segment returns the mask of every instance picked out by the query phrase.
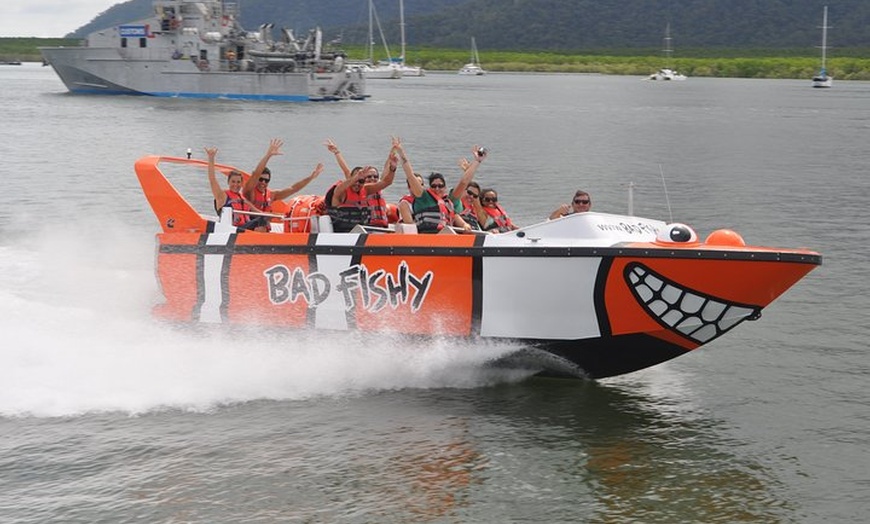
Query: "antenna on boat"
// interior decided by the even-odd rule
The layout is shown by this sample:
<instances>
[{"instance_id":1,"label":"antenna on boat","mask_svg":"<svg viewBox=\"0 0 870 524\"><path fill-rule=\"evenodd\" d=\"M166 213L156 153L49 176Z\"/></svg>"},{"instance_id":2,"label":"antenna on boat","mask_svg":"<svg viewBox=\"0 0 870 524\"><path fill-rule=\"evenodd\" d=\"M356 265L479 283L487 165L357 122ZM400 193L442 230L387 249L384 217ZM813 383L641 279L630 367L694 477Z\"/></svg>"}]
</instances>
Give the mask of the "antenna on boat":
<instances>
[{"instance_id":1,"label":"antenna on boat","mask_svg":"<svg viewBox=\"0 0 870 524\"><path fill-rule=\"evenodd\" d=\"M670 223L673 223L673 216L670 202L664 175L662 165L659 163L660 173L664 189L665 196L670 218Z\"/></svg>"},{"instance_id":2,"label":"antenna on boat","mask_svg":"<svg viewBox=\"0 0 870 524\"><path fill-rule=\"evenodd\" d=\"M634 185L634 181L629 182L628 197L628 206L627 213L630 217L634 215L633 210L633 199Z\"/></svg>"}]
</instances>

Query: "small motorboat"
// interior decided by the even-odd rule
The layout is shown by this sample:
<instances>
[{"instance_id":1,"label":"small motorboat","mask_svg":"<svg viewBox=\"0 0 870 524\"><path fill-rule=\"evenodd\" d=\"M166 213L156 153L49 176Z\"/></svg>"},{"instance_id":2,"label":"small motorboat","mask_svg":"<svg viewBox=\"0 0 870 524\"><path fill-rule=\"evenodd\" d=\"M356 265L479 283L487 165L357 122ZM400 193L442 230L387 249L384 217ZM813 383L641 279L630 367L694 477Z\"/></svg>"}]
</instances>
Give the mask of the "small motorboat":
<instances>
[{"instance_id":1,"label":"small motorboat","mask_svg":"<svg viewBox=\"0 0 870 524\"><path fill-rule=\"evenodd\" d=\"M438 234L416 234L397 224L385 229L358 226L350 233L332 233L328 217L320 215L322 197L300 196L289 202L284 213L271 215L270 232L240 231L232 226L231 209L219 217L194 209L163 171L172 170L181 187L190 187L191 180L177 171L205 180L206 161L149 155L136 161L135 172L158 221L156 272L166 301L154 307L157 316L171 321L262 325L290 329L332 330L514 342L559 364L543 370L598 379L628 373L664 362L717 339L746 320L758 320L763 309L822 262L821 255L809 250L748 246L737 232L726 229L714 230L703 241L690 226L634 216L589 212L541 222L504 234L455 234L449 228ZM218 164L217 169L226 174L235 167Z\"/></svg>"}]
</instances>

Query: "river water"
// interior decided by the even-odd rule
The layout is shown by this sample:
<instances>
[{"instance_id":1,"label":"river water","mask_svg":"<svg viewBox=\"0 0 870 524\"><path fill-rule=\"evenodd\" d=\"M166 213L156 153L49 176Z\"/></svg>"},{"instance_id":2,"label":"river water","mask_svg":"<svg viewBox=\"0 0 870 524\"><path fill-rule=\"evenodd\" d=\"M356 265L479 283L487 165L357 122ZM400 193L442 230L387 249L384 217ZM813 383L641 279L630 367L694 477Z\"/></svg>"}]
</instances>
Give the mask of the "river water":
<instances>
[{"instance_id":1,"label":"river water","mask_svg":"<svg viewBox=\"0 0 870 524\"><path fill-rule=\"evenodd\" d=\"M870 82L837 82L831 90L813 90L808 80L691 79L680 83L654 83L631 77L497 74L471 78L446 73L398 81L370 81L371 99L361 103L289 104L68 95L50 68L29 64L0 69L4 105L0 141L5 201L0 216L0 522L822 522L859 523L870 508L868 300ZM437 341L408 348L387 339L381 346L363 345L350 336L179 328L160 324L149 313L161 294L154 277L154 237L158 227L132 173L134 161L147 154L179 155L215 144L221 161L252 169L273 136L285 139L284 155L271 161L276 188L291 184L322 160L328 169L309 189L322 193L338 174L322 141L335 139L351 164L381 164L394 134L403 137L416 170L458 176L456 161L478 143L491 150L477 181L496 188L506 209L520 225L539 221L580 187L592 193L595 211L625 212L632 183L635 214L692 224L701 236L722 227L738 230L750 244L813 248L824 255L824 264L764 311L764 315L693 353L642 372L597 382L532 378L488 369L484 362L516 348ZM387 195L403 194L399 183Z\"/></svg>"}]
</instances>

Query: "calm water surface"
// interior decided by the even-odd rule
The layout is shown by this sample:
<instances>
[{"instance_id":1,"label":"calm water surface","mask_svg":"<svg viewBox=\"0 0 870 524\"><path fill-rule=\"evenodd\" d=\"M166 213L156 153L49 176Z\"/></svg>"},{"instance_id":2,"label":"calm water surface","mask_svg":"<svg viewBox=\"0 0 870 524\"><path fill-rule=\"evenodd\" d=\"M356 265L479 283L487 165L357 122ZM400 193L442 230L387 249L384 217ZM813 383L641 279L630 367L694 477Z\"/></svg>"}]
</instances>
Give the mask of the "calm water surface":
<instances>
[{"instance_id":1,"label":"calm water surface","mask_svg":"<svg viewBox=\"0 0 870 524\"><path fill-rule=\"evenodd\" d=\"M808 81L695 79L673 84L643 82L639 78L571 75L490 75L477 79L447 75L370 83L372 98L364 103L290 104L69 96L50 69L31 64L0 69L4 106L0 143L6 199L0 216L0 522L861 522L870 507L867 323L868 295L870 83L839 82L831 90L812 90ZM598 383L539 379L487 369L484 362L517 349L506 345L467 345L437 341L411 349L392 339L374 348L351 336L173 328L152 321L149 308L160 299L153 271L155 222L131 169L137 157L219 147L219 160L251 169L273 136L285 139L285 154L270 163L278 185L289 185L322 160L328 171L310 189L322 193L338 174L322 142L332 137L352 164L382 164L392 134L403 137L416 170L458 176L456 161L478 143L492 152L477 177L481 185L496 187L507 210L522 225L539 220L581 187L593 194L595 210L625 212L629 183L634 184L636 214L692 224L702 237L721 226L738 230L750 244L810 247L824 254L824 264L766 310L763 317L698 351L652 369ZM209 195L204 182L190 198L198 203Z\"/></svg>"}]
</instances>

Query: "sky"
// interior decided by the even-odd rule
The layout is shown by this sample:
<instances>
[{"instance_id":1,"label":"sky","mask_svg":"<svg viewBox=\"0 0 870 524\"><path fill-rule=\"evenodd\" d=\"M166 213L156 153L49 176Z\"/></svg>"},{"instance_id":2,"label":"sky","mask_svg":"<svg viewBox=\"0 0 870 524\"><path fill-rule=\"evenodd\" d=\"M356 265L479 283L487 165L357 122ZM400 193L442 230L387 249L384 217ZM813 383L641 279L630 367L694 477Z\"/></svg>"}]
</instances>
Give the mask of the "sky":
<instances>
[{"instance_id":1,"label":"sky","mask_svg":"<svg viewBox=\"0 0 870 524\"><path fill-rule=\"evenodd\" d=\"M2 0L4 5L2 15L0 15L0 37L61 37L75 30L89 22L102 12L124 0Z\"/></svg>"}]
</instances>

